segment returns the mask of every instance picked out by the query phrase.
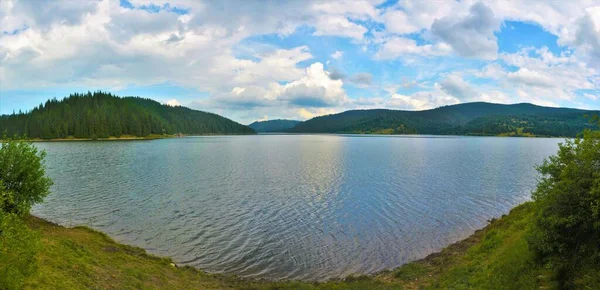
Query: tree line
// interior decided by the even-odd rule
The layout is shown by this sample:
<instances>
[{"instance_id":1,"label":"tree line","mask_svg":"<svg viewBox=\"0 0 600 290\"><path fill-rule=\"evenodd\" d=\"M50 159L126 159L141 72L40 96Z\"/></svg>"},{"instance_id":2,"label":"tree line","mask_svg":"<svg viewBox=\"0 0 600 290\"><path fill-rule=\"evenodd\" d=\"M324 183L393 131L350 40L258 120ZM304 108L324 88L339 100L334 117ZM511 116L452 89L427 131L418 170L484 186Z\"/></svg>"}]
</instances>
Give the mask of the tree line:
<instances>
[{"instance_id":1,"label":"tree line","mask_svg":"<svg viewBox=\"0 0 600 290\"><path fill-rule=\"evenodd\" d=\"M444 135L524 135L574 137L585 129L594 128L586 117L598 112L573 109L544 107L527 104L504 105L478 102L447 106L425 111L409 111L377 109L373 110L353 110L337 114L317 117L298 124L288 131L302 133L355 133L378 134L421 134Z\"/></svg>"},{"instance_id":2,"label":"tree line","mask_svg":"<svg viewBox=\"0 0 600 290\"><path fill-rule=\"evenodd\" d=\"M79 138L98 138L119 137L127 135L144 137L153 134L174 134L178 133L189 134L251 134L255 132L250 128L218 115L178 106L174 107L164 105L152 100L136 97L129 97L121 98L109 93L98 91L83 94L75 93L61 100L53 99L47 101L28 112L21 112L0 116L0 130L9 135L23 135L33 138L51 139L72 137Z\"/></svg>"}]
</instances>

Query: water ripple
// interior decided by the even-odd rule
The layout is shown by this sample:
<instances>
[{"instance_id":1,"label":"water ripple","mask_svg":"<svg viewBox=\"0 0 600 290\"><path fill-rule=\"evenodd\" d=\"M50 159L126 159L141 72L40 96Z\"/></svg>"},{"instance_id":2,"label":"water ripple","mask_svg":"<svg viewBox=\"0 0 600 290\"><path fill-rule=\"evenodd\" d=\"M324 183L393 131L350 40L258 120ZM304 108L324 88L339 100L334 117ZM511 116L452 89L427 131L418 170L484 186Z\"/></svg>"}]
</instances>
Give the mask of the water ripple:
<instances>
[{"instance_id":1,"label":"water ripple","mask_svg":"<svg viewBox=\"0 0 600 290\"><path fill-rule=\"evenodd\" d=\"M513 206L527 199L535 184L536 173L533 166L556 150L559 139L499 138L356 137L328 135L204 137L135 142L97 142L35 143L47 152L48 173L55 181L53 192L43 204L34 208L34 214L67 226L88 225L105 232L120 241L142 247L155 254L172 257L178 264L195 266L216 273L229 273L256 278L321 280L355 274L365 274L392 268L424 256L468 235L485 224L487 220L505 213Z\"/></svg>"}]
</instances>

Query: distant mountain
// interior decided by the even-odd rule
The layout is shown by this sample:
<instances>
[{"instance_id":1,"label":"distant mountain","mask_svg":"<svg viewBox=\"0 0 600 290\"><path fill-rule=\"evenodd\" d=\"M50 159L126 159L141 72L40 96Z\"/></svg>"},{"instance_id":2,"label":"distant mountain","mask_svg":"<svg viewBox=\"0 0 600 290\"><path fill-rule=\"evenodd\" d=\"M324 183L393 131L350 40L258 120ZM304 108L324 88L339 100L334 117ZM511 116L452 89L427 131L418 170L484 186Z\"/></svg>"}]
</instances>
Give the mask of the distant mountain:
<instances>
[{"instance_id":1,"label":"distant mountain","mask_svg":"<svg viewBox=\"0 0 600 290\"><path fill-rule=\"evenodd\" d=\"M253 129L257 132L283 132L287 130L292 128L302 121L291 120L279 119L274 120L262 121L257 121L252 123L248 126Z\"/></svg>"},{"instance_id":2,"label":"distant mountain","mask_svg":"<svg viewBox=\"0 0 600 290\"><path fill-rule=\"evenodd\" d=\"M119 137L123 135L130 135L143 137L152 134L173 134L177 133L190 134L255 134L252 129L216 114L199 111L179 106L173 107L161 104L153 100L136 97L128 97L120 98L109 93L99 92L90 93L85 94L73 94L59 101L55 99L47 101L29 112L0 116L0 134L5 132L10 135L17 134L25 134L29 137L46 139L65 138L71 136L77 138L96 138Z\"/></svg>"},{"instance_id":3,"label":"distant mountain","mask_svg":"<svg viewBox=\"0 0 600 290\"><path fill-rule=\"evenodd\" d=\"M372 110L353 110L331 115L317 117L298 124L289 132L308 133L348 133L381 134L412 134L467 135L552 136L562 136L569 137L574 136L586 128L592 127L584 115L600 114L600 112L576 109L544 107L526 103L508 105L478 102L439 107L435 109L420 111L411 111L376 109Z\"/></svg>"}]
</instances>

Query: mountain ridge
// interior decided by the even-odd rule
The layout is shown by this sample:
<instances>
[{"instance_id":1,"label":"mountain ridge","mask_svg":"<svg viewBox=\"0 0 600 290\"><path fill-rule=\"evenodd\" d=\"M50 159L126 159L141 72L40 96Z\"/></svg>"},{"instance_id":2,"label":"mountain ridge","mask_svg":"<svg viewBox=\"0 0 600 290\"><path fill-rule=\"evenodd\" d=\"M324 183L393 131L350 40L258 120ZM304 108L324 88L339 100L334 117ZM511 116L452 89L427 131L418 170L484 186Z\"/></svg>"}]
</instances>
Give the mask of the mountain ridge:
<instances>
[{"instance_id":1,"label":"mountain ridge","mask_svg":"<svg viewBox=\"0 0 600 290\"><path fill-rule=\"evenodd\" d=\"M273 119L275 120L256 121L248 125L249 127L253 129L257 132L263 133L272 132L284 132L287 130L292 128L302 121L297 120L281 119Z\"/></svg>"},{"instance_id":2,"label":"mountain ridge","mask_svg":"<svg viewBox=\"0 0 600 290\"><path fill-rule=\"evenodd\" d=\"M339 113L316 117L300 123L288 131L295 133L347 133L370 134L422 134L445 135L497 135L520 136L550 136L573 137L584 129L592 127L583 115L599 114L599 111L568 108L560 108L539 106L530 103L502 104L483 102L473 102L446 106L420 111L414 111L383 109L350 110Z\"/></svg>"}]
</instances>

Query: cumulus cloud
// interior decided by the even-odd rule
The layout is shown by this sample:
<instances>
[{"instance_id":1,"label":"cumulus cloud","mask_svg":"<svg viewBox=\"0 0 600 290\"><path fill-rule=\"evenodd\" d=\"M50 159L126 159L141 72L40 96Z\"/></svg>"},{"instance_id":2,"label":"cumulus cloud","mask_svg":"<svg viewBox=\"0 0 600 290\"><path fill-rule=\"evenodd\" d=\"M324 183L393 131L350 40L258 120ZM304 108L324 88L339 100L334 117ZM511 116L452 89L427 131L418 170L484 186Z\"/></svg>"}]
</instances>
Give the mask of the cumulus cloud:
<instances>
[{"instance_id":1,"label":"cumulus cloud","mask_svg":"<svg viewBox=\"0 0 600 290\"><path fill-rule=\"evenodd\" d=\"M335 67L331 67L329 71L329 77L333 80L341 80L345 78L346 78L346 74L341 71L337 68Z\"/></svg>"},{"instance_id":2,"label":"cumulus cloud","mask_svg":"<svg viewBox=\"0 0 600 290\"><path fill-rule=\"evenodd\" d=\"M360 98L353 100L352 105L356 108L366 109L381 108L409 110L424 110L431 109L442 106L456 104L460 102L457 98L450 96L437 88L432 91L421 91L408 95L397 93L391 93L388 97L365 98Z\"/></svg>"},{"instance_id":3,"label":"cumulus cloud","mask_svg":"<svg viewBox=\"0 0 600 290\"><path fill-rule=\"evenodd\" d=\"M324 69L322 64L317 62L306 69L306 74L300 79L284 85L281 90L281 99L287 101L293 105L305 107L327 107L342 104L347 98L346 94L342 86L343 84L342 80L332 80Z\"/></svg>"},{"instance_id":4,"label":"cumulus cloud","mask_svg":"<svg viewBox=\"0 0 600 290\"><path fill-rule=\"evenodd\" d=\"M456 100L462 102L469 102L480 101L498 103L510 103L516 101L504 92L500 91L496 88L483 87L475 88L473 85L466 81L460 73L453 73L448 75L435 87L442 91L449 96L453 97ZM502 76L493 76L497 78Z\"/></svg>"},{"instance_id":5,"label":"cumulus cloud","mask_svg":"<svg viewBox=\"0 0 600 290\"><path fill-rule=\"evenodd\" d=\"M373 75L370 73L362 72L352 75L349 79L350 83L354 84L357 86L364 88L371 86L373 81Z\"/></svg>"},{"instance_id":6,"label":"cumulus cloud","mask_svg":"<svg viewBox=\"0 0 600 290\"><path fill-rule=\"evenodd\" d=\"M385 40L380 50L376 53L375 58L380 59L395 59L401 56L406 55L436 56L448 54L451 50L449 46L443 43L433 44L417 45L416 41L412 39L401 37L392 37L386 40Z\"/></svg>"},{"instance_id":7,"label":"cumulus cloud","mask_svg":"<svg viewBox=\"0 0 600 290\"><path fill-rule=\"evenodd\" d=\"M384 22L386 26L391 28L389 32L401 34L411 33L425 29L431 29L431 26L434 21L448 15L465 13L468 9L468 2L450 1L437 1L433 6L430 2L418 0L400 0L394 8L387 11L384 15Z\"/></svg>"},{"instance_id":8,"label":"cumulus cloud","mask_svg":"<svg viewBox=\"0 0 600 290\"><path fill-rule=\"evenodd\" d=\"M172 99L165 102L166 105L174 107L177 106L181 106L181 103L176 99Z\"/></svg>"},{"instance_id":9,"label":"cumulus cloud","mask_svg":"<svg viewBox=\"0 0 600 290\"><path fill-rule=\"evenodd\" d=\"M341 36L351 38L358 40L362 40L364 35L368 31L365 27L350 21L347 17L343 16L331 15L320 16L317 21L316 26L316 30L314 35L321 36Z\"/></svg>"},{"instance_id":10,"label":"cumulus cloud","mask_svg":"<svg viewBox=\"0 0 600 290\"><path fill-rule=\"evenodd\" d=\"M470 57L476 57L484 59L495 59L497 54L498 49L497 40L494 31L498 30L501 23L499 19L495 18L493 11L487 6L481 2L475 4L470 8L469 15L456 17L451 15L435 20L432 25L431 30L432 34L448 44L461 56Z\"/></svg>"},{"instance_id":11,"label":"cumulus cloud","mask_svg":"<svg viewBox=\"0 0 600 290\"><path fill-rule=\"evenodd\" d=\"M600 6L596 6L585 9L585 15L579 20L575 38L572 43L583 53L587 56L590 61L594 63L595 66L600 67Z\"/></svg>"},{"instance_id":12,"label":"cumulus cloud","mask_svg":"<svg viewBox=\"0 0 600 290\"><path fill-rule=\"evenodd\" d=\"M517 95L523 98L529 98L535 100L545 99L550 103L557 103L551 100L575 100L577 91L585 89L589 90L597 88L600 84L598 80L599 74L596 70L588 67L584 61L569 53L564 53L557 55L550 52L546 47L539 49L526 48L514 54L502 54L501 58L508 66L519 67L515 72L509 72L502 76L505 81L510 82L511 86L517 91Z\"/></svg>"},{"instance_id":13,"label":"cumulus cloud","mask_svg":"<svg viewBox=\"0 0 600 290\"><path fill-rule=\"evenodd\" d=\"M392 10L384 14L384 22L386 26L386 29L388 32L400 34L408 34L420 31L420 28L414 25L411 20L404 11L400 10Z\"/></svg>"},{"instance_id":14,"label":"cumulus cloud","mask_svg":"<svg viewBox=\"0 0 600 290\"><path fill-rule=\"evenodd\" d=\"M554 86L554 82L552 78L544 73L539 71L531 70L525 67L524 67L514 72L508 73L507 77L510 80L530 86L543 87L550 87Z\"/></svg>"},{"instance_id":15,"label":"cumulus cloud","mask_svg":"<svg viewBox=\"0 0 600 290\"><path fill-rule=\"evenodd\" d=\"M378 0L326 1L275 1L267 3L248 1L131 0L132 8L121 7L118 1L64 1L40 2L0 0L0 77L4 90L46 90L50 88L99 88L111 90L167 83L205 93L206 97L192 101L197 108L214 111L243 120L267 115L277 117L306 117L358 107L420 109L472 100L482 100L502 102L527 101L543 104L574 104L578 101L598 100L600 57L600 4L593 1L521 1L508 4L504 1L442 1L434 3L417 0L401 0L389 7ZM505 20L524 21L537 24L558 37L558 44L568 49L560 54L545 48L525 48L515 53L499 53L495 34ZM245 41L258 35L275 35L283 39L303 32L306 25L315 36L341 37L350 47L313 51L306 45L294 47L265 44L259 49ZM365 72L346 75L344 71L376 71L364 65L388 65L381 60L400 60L405 69L415 70L415 77L395 79L384 71L377 71L377 84L373 85L374 76ZM363 88L369 87L372 95L347 95L344 86L349 84ZM483 66L471 67L459 57L477 58ZM329 57L335 65L325 68L320 62ZM388 87L392 88L384 98L379 94ZM182 15L176 13L175 7L187 11ZM155 5L155 11L148 11L149 5ZM241 54L239 46L247 46Z\"/></svg>"},{"instance_id":16,"label":"cumulus cloud","mask_svg":"<svg viewBox=\"0 0 600 290\"><path fill-rule=\"evenodd\" d=\"M459 74L454 73L446 77L440 84L441 89L448 94L461 100L470 100L475 99L479 94L466 82L463 79Z\"/></svg>"},{"instance_id":17,"label":"cumulus cloud","mask_svg":"<svg viewBox=\"0 0 600 290\"><path fill-rule=\"evenodd\" d=\"M196 104L196 106L206 106L217 107L223 109L253 109L259 107L275 107L284 105L290 107L317 108L323 108L337 106L341 105L347 101L347 96L343 88L343 81L340 79L335 80L330 78L329 73L324 70L323 64L316 62L305 69L302 77L283 85L274 82L265 87L257 86L237 87L233 88L230 92L214 95L212 99L208 101Z\"/></svg>"},{"instance_id":18,"label":"cumulus cloud","mask_svg":"<svg viewBox=\"0 0 600 290\"><path fill-rule=\"evenodd\" d=\"M475 73L475 75L480 78L494 79L498 79L505 75L506 73L501 65L497 63L492 63L487 65L481 70Z\"/></svg>"},{"instance_id":19,"label":"cumulus cloud","mask_svg":"<svg viewBox=\"0 0 600 290\"><path fill-rule=\"evenodd\" d=\"M353 19L364 20L375 18L377 17L379 13L375 6L382 1L348 0L341 0L339 1L318 1L311 5L311 10L318 11L327 14L339 15L343 15L349 17Z\"/></svg>"}]
</instances>

